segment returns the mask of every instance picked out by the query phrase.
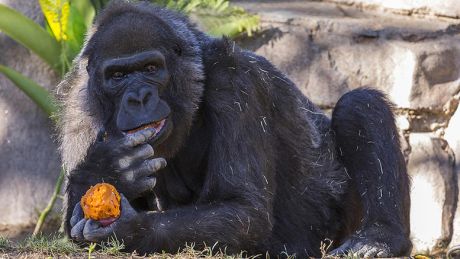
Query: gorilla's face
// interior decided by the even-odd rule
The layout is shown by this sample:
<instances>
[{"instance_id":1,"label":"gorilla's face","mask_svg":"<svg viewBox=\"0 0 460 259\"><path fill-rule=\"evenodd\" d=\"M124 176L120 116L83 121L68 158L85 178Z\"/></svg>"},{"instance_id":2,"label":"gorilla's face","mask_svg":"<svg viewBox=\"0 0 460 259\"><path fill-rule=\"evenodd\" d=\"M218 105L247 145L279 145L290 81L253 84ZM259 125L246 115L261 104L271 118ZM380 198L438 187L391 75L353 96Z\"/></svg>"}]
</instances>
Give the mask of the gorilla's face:
<instances>
[{"instance_id":1,"label":"gorilla's face","mask_svg":"<svg viewBox=\"0 0 460 259\"><path fill-rule=\"evenodd\" d=\"M156 128L156 133L150 144L160 145L168 136L171 132L173 124L169 117L171 110L163 95L169 85L170 75L166 66L165 56L159 51L154 50L133 54L125 57L113 58L104 61L100 68L102 77L101 90L108 100L112 100L112 112L109 129L113 135L120 134L131 134L146 128Z\"/></svg>"},{"instance_id":2,"label":"gorilla's face","mask_svg":"<svg viewBox=\"0 0 460 259\"><path fill-rule=\"evenodd\" d=\"M155 149L156 154L165 157L171 157L180 147L190 129L194 115L199 105L199 101L202 92L201 75L201 63L196 63L196 49L182 38L175 35L175 31L161 19L150 14L143 19L130 17L132 13L117 15L107 23L99 25L98 29L90 39L84 54L88 57L89 90L91 98L95 99L97 113L101 114L101 118L107 138L119 138L146 128L156 128L156 134L149 142Z\"/></svg>"}]
</instances>

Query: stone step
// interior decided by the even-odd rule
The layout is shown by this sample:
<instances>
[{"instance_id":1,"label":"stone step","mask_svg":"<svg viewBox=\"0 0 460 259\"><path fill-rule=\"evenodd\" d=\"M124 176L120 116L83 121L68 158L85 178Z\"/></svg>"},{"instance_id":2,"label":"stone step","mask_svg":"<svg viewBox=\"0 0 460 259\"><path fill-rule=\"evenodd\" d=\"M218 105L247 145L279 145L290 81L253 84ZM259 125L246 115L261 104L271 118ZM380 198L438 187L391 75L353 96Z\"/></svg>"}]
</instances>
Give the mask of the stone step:
<instances>
[{"instance_id":1,"label":"stone step","mask_svg":"<svg viewBox=\"0 0 460 259\"><path fill-rule=\"evenodd\" d=\"M331 108L342 94L352 89L362 86L371 86L385 91L398 108L415 110L421 109L443 113L454 95L460 91L460 25L454 24L453 20L411 17L370 10L363 11L352 7L330 3L306 1L252 1L235 3L261 16L261 31L254 37L241 39L240 44L266 57L293 80L307 96L323 108Z\"/></svg>"},{"instance_id":2,"label":"stone step","mask_svg":"<svg viewBox=\"0 0 460 259\"><path fill-rule=\"evenodd\" d=\"M456 19L460 18L460 5L458 4L458 0L442 0L438 1L428 0L394 0L390 1L386 0L326 0L326 1L339 3L353 6L364 9L376 9L396 13L410 15L433 16L437 17L456 18Z\"/></svg>"}]
</instances>

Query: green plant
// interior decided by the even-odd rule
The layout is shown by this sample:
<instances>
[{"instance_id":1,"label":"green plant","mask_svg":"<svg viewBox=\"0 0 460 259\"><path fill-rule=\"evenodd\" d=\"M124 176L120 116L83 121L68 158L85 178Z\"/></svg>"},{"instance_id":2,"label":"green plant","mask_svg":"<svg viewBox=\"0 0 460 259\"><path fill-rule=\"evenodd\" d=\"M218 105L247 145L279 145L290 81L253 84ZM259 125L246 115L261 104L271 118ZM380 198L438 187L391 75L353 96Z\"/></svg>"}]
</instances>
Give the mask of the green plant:
<instances>
[{"instance_id":1,"label":"green plant","mask_svg":"<svg viewBox=\"0 0 460 259\"><path fill-rule=\"evenodd\" d=\"M72 254L77 253L82 251L75 243L71 242L66 238L65 238L60 235L45 236L43 235L32 236L27 238L16 246L13 249L24 252L35 252L49 254Z\"/></svg>"},{"instance_id":2,"label":"green plant","mask_svg":"<svg viewBox=\"0 0 460 259\"><path fill-rule=\"evenodd\" d=\"M0 31L7 35L29 49L43 60L57 73L62 77L70 69L72 61L79 52L83 44L86 31L91 25L94 17L110 0L79 1L75 0L38 0L45 19L45 28L15 10L0 3ZM155 3L179 11L196 18L198 23L213 36L227 35L231 37L246 31L249 35L258 27L259 17L247 13L241 8L230 5L228 0L150 0ZM0 71L35 102L49 117L53 118L58 109L53 97L46 89L27 77L12 69L0 64ZM46 208L41 212L34 231L34 235L39 233L60 192L65 172L62 169L57 181L55 190Z\"/></svg>"},{"instance_id":3,"label":"green plant","mask_svg":"<svg viewBox=\"0 0 460 259\"><path fill-rule=\"evenodd\" d=\"M114 237L112 237L106 242L104 242L99 245L101 249L100 251L109 255L118 256L119 256L123 255L122 251L125 247L123 241L119 241L115 235Z\"/></svg>"},{"instance_id":4,"label":"green plant","mask_svg":"<svg viewBox=\"0 0 460 259\"><path fill-rule=\"evenodd\" d=\"M6 237L2 236L0 236L0 252L8 250L10 247L10 242Z\"/></svg>"},{"instance_id":5,"label":"green plant","mask_svg":"<svg viewBox=\"0 0 460 259\"><path fill-rule=\"evenodd\" d=\"M96 243L92 243L87 247L84 249L87 250L88 258L88 259L95 258L92 255L92 254L95 250L97 245Z\"/></svg>"},{"instance_id":6,"label":"green plant","mask_svg":"<svg viewBox=\"0 0 460 259\"><path fill-rule=\"evenodd\" d=\"M152 0L157 4L182 12L190 16L210 34L214 36L221 36L225 35L233 38L243 32L247 32L250 36L253 31L257 30L259 25L259 16L247 13L244 9L236 6L230 5L229 1L225 0L180 0L176 1L170 0Z\"/></svg>"}]
</instances>

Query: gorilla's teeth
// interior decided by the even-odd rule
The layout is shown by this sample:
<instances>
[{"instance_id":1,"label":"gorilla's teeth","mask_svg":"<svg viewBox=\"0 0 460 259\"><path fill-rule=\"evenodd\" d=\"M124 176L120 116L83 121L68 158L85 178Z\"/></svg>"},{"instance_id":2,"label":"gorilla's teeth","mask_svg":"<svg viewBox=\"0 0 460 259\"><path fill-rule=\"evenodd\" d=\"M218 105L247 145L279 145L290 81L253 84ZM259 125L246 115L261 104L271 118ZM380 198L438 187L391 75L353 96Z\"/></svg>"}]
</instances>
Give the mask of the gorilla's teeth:
<instances>
[{"instance_id":1,"label":"gorilla's teeth","mask_svg":"<svg viewBox=\"0 0 460 259\"><path fill-rule=\"evenodd\" d=\"M165 121L165 119L162 119L164 120L154 122L140 126L140 127L130 130L125 133L130 134L149 128L155 128L157 133L155 133L155 135L161 130L164 125Z\"/></svg>"}]
</instances>

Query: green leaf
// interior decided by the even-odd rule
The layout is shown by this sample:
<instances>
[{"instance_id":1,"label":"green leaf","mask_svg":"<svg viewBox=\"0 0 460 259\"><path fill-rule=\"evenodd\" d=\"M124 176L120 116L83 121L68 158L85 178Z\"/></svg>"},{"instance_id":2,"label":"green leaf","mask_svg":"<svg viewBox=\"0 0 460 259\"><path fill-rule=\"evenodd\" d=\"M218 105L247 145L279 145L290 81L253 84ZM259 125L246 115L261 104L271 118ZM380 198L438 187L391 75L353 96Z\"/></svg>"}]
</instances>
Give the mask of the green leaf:
<instances>
[{"instance_id":1,"label":"green leaf","mask_svg":"<svg viewBox=\"0 0 460 259\"><path fill-rule=\"evenodd\" d=\"M68 35L66 30L70 11L70 4L68 0L38 0L46 21L51 31L54 36L58 41L67 40Z\"/></svg>"},{"instance_id":2,"label":"green leaf","mask_svg":"<svg viewBox=\"0 0 460 259\"><path fill-rule=\"evenodd\" d=\"M192 16L192 18L196 18L197 22L203 27L206 32L214 36L221 36L225 35L230 37L234 37L244 32L251 36L252 32L256 31L259 27L260 20L259 16L247 13L243 8L231 5L228 0L152 0L150 1L167 8L176 10Z\"/></svg>"},{"instance_id":3,"label":"green leaf","mask_svg":"<svg viewBox=\"0 0 460 259\"><path fill-rule=\"evenodd\" d=\"M95 15L95 8L92 4L91 1L85 0L71 0L71 7L76 9L79 14L81 15L84 22L86 28L90 28L94 19ZM70 19L72 20L72 9L71 10L71 15Z\"/></svg>"},{"instance_id":4,"label":"green leaf","mask_svg":"<svg viewBox=\"0 0 460 259\"><path fill-rule=\"evenodd\" d=\"M64 75L69 69L74 58L79 52L82 46L87 28L88 19L92 19L94 16L94 9L91 4L87 1L53 0L39 0L40 5L45 16L48 31L52 34L61 45L60 62L62 65L61 75ZM91 14L83 13L83 12L88 12Z\"/></svg>"},{"instance_id":5,"label":"green leaf","mask_svg":"<svg viewBox=\"0 0 460 259\"><path fill-rule=\"evenodd\" d=\"M64 72L67 72L71 65L72 61L82 48L87 28L85 20L85 15L80 12L78 8L71 3L70 8L70 12L67 25L66 32L67 38L61 42L63 51L61 58L64 65Z\"/></svg>"},{"instance_id":6,"label":"green leaf","mask_svg":"<svg viewBox=\"0 0 460 259\"><path fill-rule=\"evenodd\" d=\"M57 111L57 107L54 100L47 90L32 80L24 76L18 72L5 66L0 65L0 72L2 73L16 85L20 89L27 95L44 111L50 116Z\"/></svg>"},{"instance_id":7,"label":"green leaf","mask_svg":"<svg viewBox=\"0 0 460 259\"><path fill-rule=\"evenodd\" d=\"M196 9L197 10L193 13L197 18L199 24L210 34L214 36L221 36L225 35L231 37L235 37L245 31L251 37L252 32L257 30L259 28L260 16L250 14L240 7L230 6L226 0L207 0L210 2L206 5L203 5Z\"/></svg>"},{"instance_id":8,"label":"green leaf","mask_svg":"<svg viewBox=\"0 0 460 259\"><path fill-rule=\"evenodd\" d=\"M61 68L60 57L61 48L59 44L46 30L30 19L13 9L6 6L7 5L0 4L0 30L12 38L32 51L50 65L54 69L59 72Z\"/></svg>"}]
</instances>

